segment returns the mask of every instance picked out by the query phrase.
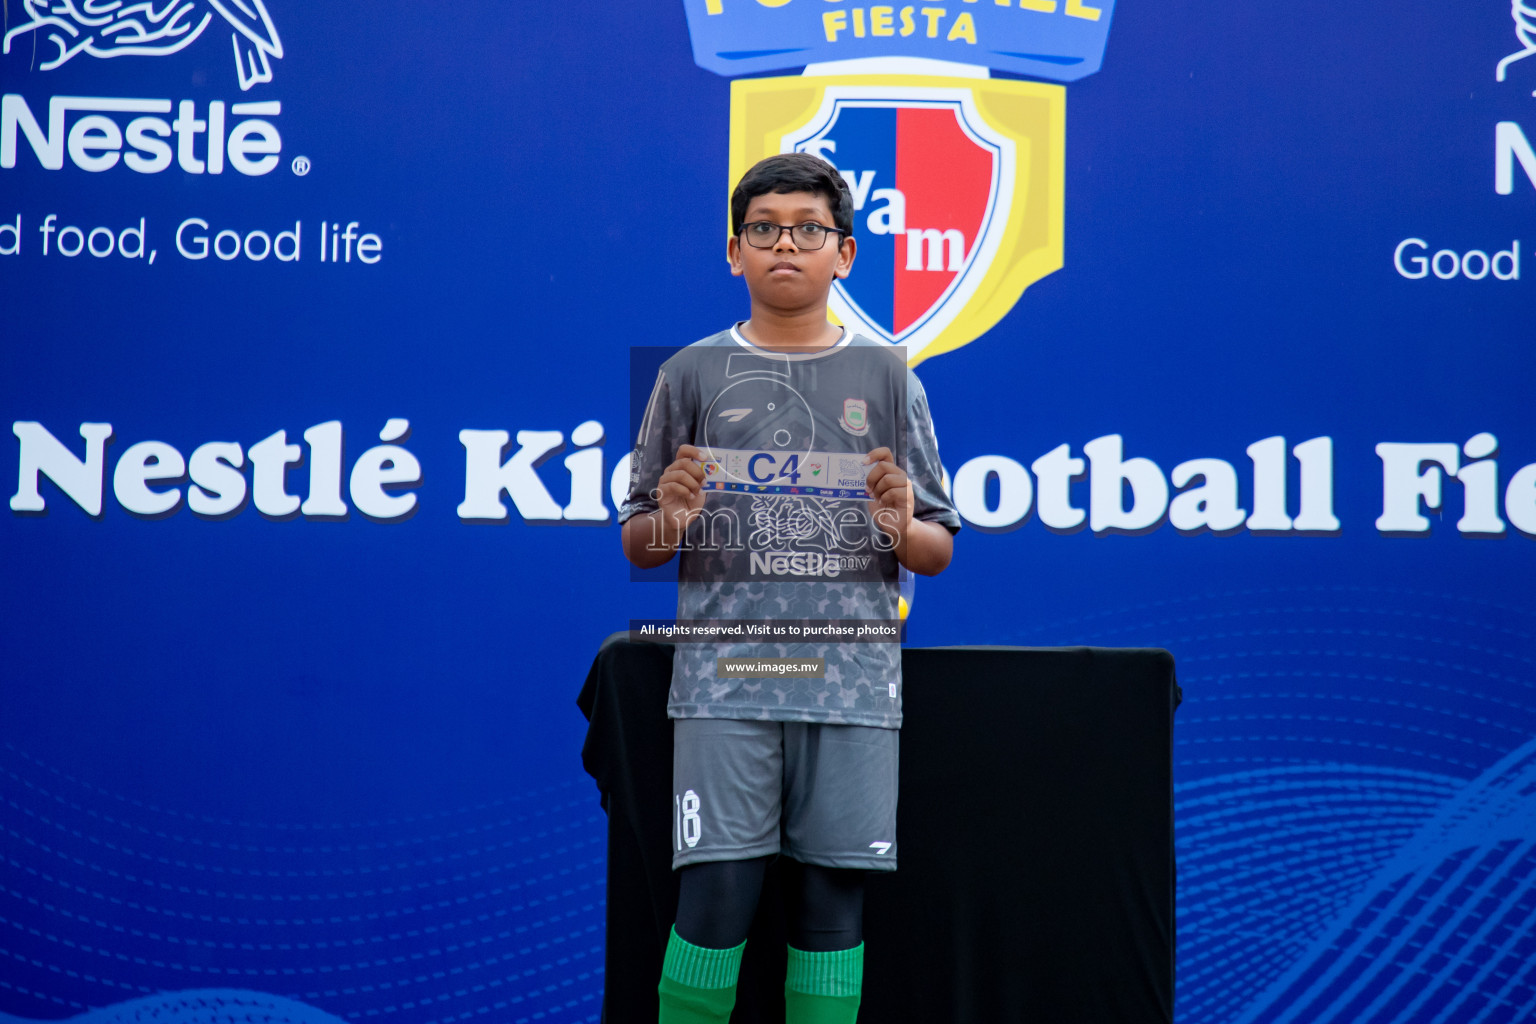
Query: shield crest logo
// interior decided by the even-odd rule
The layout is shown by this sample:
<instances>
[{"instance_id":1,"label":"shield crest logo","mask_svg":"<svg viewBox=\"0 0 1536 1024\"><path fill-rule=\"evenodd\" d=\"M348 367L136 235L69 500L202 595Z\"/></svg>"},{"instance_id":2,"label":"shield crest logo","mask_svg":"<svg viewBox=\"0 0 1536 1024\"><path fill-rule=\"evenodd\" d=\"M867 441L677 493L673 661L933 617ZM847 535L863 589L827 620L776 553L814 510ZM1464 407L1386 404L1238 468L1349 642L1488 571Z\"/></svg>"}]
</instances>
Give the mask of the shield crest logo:
<instances>
[{"instance_id":1,"label":"shield crest logo","mask_svg":"<svg viewBox=\"0 0 1536 1024\"><path fill-rule=\"evenodd\" d=\"M836 283L829 301L831 318L866 336L906 348L910 364L970 342L992 327L1016 302L1028 285L1062 266L1064 147L1064 88L1031 82L910 75L852 75L742 80L732 85L732 182L756 160L776 152L811 152L828 160L848 182L855 201L854 235L859 251L851 277Z\"/></svg>"},{"instance_id":2,"label":"shield crest logo","mask_svg":"<svg viewBox=\"0 0 1536 1024\"><path fill-rule=\"evenodd\" d=\"M848 398L844 403L840 424L845 431L858 436L863 436L868 432L867 409L867 403L863 400Z\"/></svg>"}]
</instances>

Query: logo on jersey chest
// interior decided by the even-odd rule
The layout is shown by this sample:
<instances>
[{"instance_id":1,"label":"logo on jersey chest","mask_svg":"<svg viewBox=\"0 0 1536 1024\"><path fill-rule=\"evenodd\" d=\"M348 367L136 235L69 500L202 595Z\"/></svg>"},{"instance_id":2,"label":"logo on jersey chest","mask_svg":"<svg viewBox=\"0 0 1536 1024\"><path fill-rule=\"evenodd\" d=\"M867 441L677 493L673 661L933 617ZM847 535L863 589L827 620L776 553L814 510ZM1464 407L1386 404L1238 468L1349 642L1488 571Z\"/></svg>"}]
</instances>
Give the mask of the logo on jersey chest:
<instances>
[{"instance_id":1,"label":"logo on jersey chest","mask_svg":"<svg viewBox=\"0 0 1536 1024\"><path fill-rule=\"evenodd\" d=\"M858 436L865 436L868 432L869 426L867 414L867 403L862 400L849 398L844 401L842 414L839 422L842 429L851 434Z\"/></svg>"}]
</instances>

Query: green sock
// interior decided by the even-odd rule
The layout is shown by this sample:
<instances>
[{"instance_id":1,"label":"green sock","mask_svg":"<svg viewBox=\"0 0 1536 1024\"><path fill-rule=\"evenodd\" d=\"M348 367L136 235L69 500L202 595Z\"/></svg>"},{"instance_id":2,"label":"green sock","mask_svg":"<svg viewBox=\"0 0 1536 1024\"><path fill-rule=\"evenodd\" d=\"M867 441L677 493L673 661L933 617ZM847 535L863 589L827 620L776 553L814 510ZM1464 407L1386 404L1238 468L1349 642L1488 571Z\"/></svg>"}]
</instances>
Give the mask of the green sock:
<instances>
[{"instance_id":1,"label":"green sock","mask_svg":"<svg viewBox=\"0 0 1536 1024\"><path fill-rule=\"evenodd\" d=\"M731 949L710 949L692 945L678 935L674 927L667 947L659 986L660 1008L658 1024L724 1024L728 1022L735 1003L737 981L745 942Z\"/></svg>"},{"instance_id":2,"label":"green sock","mask_svg":"<svg viewBox=\"0 0 1536 1024\"><path fill-rule=\"evenodd\" d=\"M805 952L789 946L787 975L785 985L786 1007L786 1024L853 1024L857 1017L861 996L864 948L862 943L852 949L828 952Z\"/></svg>"}]
</instances>

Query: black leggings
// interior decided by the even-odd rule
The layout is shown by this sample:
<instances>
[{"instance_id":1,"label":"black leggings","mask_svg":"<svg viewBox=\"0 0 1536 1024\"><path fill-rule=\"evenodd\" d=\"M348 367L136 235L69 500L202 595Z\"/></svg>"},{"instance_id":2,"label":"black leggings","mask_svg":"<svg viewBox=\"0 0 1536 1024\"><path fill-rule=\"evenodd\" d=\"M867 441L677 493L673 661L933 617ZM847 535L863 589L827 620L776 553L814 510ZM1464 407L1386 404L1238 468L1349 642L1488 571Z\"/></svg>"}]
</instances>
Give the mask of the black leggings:
<instances>
[{"instance_id":1,"label":"black leggings","mask_svg":"<svg viewBox=\"0 0 1536 1024\"><path fill-rule=\"evenodd\" d=\"M756 911L769 856L750 860L708 862L683 868L680 872L680 891L676 927L679 937L694 945L712 949L734 948L745 940ZM806 864L797 866L801 884L790 883L787 897L790 945L807 952L828 952L853 948L861 943L865 871L858 869L836 869Z\"/></svg>"}]
</instances>

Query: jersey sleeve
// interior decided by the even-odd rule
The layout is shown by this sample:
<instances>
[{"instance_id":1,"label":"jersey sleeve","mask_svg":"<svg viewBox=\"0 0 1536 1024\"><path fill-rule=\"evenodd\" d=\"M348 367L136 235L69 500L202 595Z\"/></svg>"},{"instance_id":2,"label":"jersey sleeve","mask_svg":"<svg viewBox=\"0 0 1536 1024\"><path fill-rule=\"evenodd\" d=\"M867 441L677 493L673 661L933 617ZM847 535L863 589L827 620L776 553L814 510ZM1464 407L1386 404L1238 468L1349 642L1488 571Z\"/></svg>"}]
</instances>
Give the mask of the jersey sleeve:
<instances>
[{"instance_id":1,"label":"jersey sleeve","mask_svg":"<svg viewBox=\"0 0 1536 1024\"><path fill-rule=\"evenodd\" d=\"M954 534L961 529L961 518L943 486L943 469L925 391L915 374L907 370L907 471L914 493L914 518L923 521L940 523Z\"/></svg>"},{"instance_id":2,"label":"jersey sleeve","mask_svg":"<svg viewBox=\"0 0 1536 1024\"><path fill-rule=\"evenodd\" d=\"M629 489L625 500L618 510L618 522L622 524L634 516L651 512L660 507L653 494L659 485L660 476L676 457L677 448L682 444L691 442L690 421L682 407L680 389L669 364L664 364L659 372L630 456Z\"/></svg>"}]
</instances>

